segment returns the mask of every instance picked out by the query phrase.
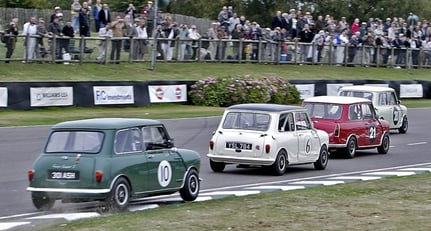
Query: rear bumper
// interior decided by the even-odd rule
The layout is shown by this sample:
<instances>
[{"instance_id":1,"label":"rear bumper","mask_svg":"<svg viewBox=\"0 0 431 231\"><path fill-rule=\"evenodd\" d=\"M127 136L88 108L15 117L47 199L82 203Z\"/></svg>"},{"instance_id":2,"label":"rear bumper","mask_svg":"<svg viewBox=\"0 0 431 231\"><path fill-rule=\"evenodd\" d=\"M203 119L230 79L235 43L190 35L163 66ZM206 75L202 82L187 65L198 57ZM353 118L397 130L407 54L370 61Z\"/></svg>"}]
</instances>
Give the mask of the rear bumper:
<instances>
[{"instance_id":1,"label":"rear bumper","mask_svg":"<svg viewBox=\"0 0 431 231\"><path fill-rule=\"evenodd\" d=\"M223 156L211 154L207 154L207 157L211 159L212 161L219 162L234 164L256 165L261 166L268 166L273 164L275 160L273 159L255 158L237 157L227 156Z\"/></svg>"},{"instance_id":2,"label":"rear bumper","mask_svg":"<svg viewBox=\"0 0 431 231\"><path fill-rule=\"evenodd\" d=\"M86 194L90 195L95 194L105 194L110 192L110 189L86 189L66 188L43 188L27 187L26 191L35 192L51 193L68 194Z\"/></svg>"}]
</instances>

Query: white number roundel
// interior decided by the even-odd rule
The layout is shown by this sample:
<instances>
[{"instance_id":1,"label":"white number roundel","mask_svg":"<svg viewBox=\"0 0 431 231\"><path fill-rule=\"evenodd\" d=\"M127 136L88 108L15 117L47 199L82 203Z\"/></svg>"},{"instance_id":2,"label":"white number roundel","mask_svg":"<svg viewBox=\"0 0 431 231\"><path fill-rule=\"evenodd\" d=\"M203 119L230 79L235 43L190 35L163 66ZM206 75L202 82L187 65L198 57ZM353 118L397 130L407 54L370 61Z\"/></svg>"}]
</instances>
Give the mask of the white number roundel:
<instances>
[{"instance_id":1,"label":"white number roundel","mask_svg":"<svg viewBox=\"0 0 431 231\"><path fill-rule=\"evenodd\" d=\"M172 170L171 166L169 162L165 160L164 160L159 163L157 177L158 177L158 181L161 186L164 187L168 186L171 180L172 176Z\"/></svg>"}]
</instances>

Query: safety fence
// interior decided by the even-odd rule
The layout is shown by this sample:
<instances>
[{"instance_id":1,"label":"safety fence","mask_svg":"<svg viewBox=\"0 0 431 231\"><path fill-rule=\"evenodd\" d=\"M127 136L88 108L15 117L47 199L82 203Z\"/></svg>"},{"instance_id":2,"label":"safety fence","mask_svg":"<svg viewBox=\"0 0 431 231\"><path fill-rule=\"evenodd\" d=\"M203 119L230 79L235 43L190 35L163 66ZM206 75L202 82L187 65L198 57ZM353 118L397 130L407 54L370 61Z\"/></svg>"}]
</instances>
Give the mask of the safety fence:
<instances>
[{"instance_id":1,"label":"safety fence","mask_svg":"<svg viewBox=\"0 0 431 231\"><path fill-rule=\"evenodd\" d=\"M213 62L236 63L295 64L299 65L310 64L375 67L414 68L431 68L431 49L417 48L403 48L376 46L366 46L354 47L347 45L337 45L329 44L319 45L315 43L288 42L282 41L278 42L267 40L221 39L210 39L203 37L198 40L185 39L151 38L147 39L132 37L78 37L72 38L61 36L27 36L17 36L16 46L23 46L22 54L14 54L11 59L1 58L0 60L5 61L41 62L50 63L62 62L89 63L101 63L105 64L126 62L131 63L156 61L161 62ZM28 44L32 40L37 41L32 45Z\"/></svg>"}]
</instances>

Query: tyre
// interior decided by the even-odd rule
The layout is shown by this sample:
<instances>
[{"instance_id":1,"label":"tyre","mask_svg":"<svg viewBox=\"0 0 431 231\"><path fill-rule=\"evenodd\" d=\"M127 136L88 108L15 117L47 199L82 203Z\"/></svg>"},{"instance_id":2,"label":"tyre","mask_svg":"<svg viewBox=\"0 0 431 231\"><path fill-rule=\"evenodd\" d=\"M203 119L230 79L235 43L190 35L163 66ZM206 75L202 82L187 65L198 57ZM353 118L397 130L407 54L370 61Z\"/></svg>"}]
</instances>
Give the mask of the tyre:
<instances>
[{"instance_id":1,"label":"tyre","mask_svg":"<svg viewBox=\"0 0 431 231\"><path fill-rule=\"evenodd\" d=\"M276 176L280 176L284 174L285 174L287 167L287 163L288 163L287 159L287 155L286 151L282 150L278 153L278 154L275 161L271 166L272 171Z\"/></svg>"},{"instance_id":2,"label":"tyre","mask_svg":"<svg viewBox=\"0 0 431 231\"><path fill-rule=\"evenodd\" d=\"M124 178L120 177L121 178L117 179L111 191L109 196L106 200L105 205L106 203L106 209L109 211L123 211L127 208L129 200L130 200L130 186L128 181Z\"/></svg>"},{"instance_id":3,"label":"tyre","mask_svg":"<svg viewBox=\"0 0 431 231\"><path fill-rule=\"evenodd\" d=\"M389 150L390 144L390 139L388 134L385 134L382 140L382 141L381 145L377 148L378 152L378 153L383 154L387 154Z\"/></svg>"},{"instance_id":4,"label":"tyre","mask_svg":"<svg viewBox=\"0 0 431 231\"><path fill-rule=\"evenodd\" d=\"M188 173L185 179L184 186L179 190L181 198L185 201L194 201L198 196L200 188L200 183L198 173L195 169L191 169Z\"/></svg>"},{"instance_id":5,"label":"tyre","mask_svg":"<svg viewBox=\"0 0 431 231\"><path fill-rule=\"evenodd\" d=\"M55 200L50 198L46 196L38 196L32 195L32 200L33 204L37 209L42 210L49 210L53 208L55 201Z\"/></svg>"},{"instance_id":6,"label":"tyre","mask_svg":"<svg viewBox=\"0 0 431 231\"><path fill-rule=\"evenodd\" d=\"M355 157L357 147L357 143L356 138L352 137L350 137L347 143L347 147L344 149L345 153L345 156L350 159Z\"/></svg>"},{"instance_id":7,"label":"tyre","mask_svg":"<svg viewBox=\"0 0 431 231\"><path fill-rule=\"evenodd\" d=\"M398 129L399 133L404 134L407 132L408 128L408 120L406 115L403 119L401 127Z\"/></svg>"},{"instance_id":8,"label":"tyre","mask_svg":"<svg viewBox=\"0 0 431 231\"><path fill-rule=\"evenodd\" d=\"M314 168L317 170L324 170L326 167L328 162L329 156L328 151L326 145L322 146L320 151L318 160L315 162L314 163Z\"/></svg>"},{"instance_id":9,"label":"tyre","mask_svg":"<svg viewBox=\"0 0 431 231\"><path fill-rule=\"evenodd\" d=\"M210 158L210 165L211 169L215 172L224 172L222 171L226 168L225 167L226 164L222 162L218 162L212 161Z\"/></svg>"}]
</instances>

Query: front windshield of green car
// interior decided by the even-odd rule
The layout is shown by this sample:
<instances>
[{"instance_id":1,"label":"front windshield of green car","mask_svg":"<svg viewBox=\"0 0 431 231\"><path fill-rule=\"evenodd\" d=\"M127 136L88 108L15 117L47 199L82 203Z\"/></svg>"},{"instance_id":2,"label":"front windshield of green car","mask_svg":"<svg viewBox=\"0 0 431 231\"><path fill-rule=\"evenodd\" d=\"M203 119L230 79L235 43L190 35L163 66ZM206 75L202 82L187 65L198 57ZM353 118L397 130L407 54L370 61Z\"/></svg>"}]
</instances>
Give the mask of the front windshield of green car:
<instances>
[{"instance_id":1,"label":"front windshield of green car","mask_svg":"<svg viewBox=\"0 0 431 231\"><path fill-rule=\"evenodd\" d=\"M98 153L101 149L104 137L104 133L95 131L57 131L50 134L45 150L46 153L85 153Z\"/></svg>"}]
</instances>

